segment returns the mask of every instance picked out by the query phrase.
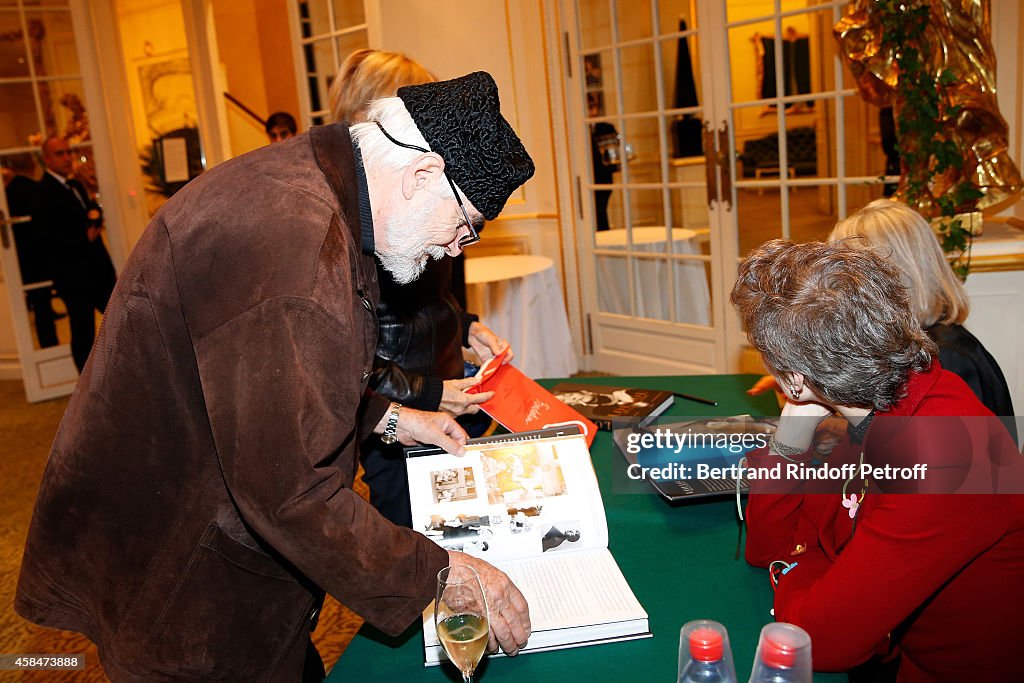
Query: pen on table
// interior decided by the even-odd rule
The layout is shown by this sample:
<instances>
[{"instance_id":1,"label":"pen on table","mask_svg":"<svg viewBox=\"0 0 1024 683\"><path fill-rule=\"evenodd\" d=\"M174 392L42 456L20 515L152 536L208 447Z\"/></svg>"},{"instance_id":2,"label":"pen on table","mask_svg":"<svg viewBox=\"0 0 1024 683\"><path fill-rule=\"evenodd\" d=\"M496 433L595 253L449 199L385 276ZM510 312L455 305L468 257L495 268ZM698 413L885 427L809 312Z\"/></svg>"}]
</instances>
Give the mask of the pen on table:
<instances>
[{"instance_id":1,"label":"pen on table","mask_svg":"<svg viewBox=\"0 0 1024 683\"><path fill-rule=\"evenodd\" d=\"M680 392L672 391L671 393L675 396L684 399L712 406L716 406L718 405L717 401L711 400Z\"/></svg>"}]
</instances>

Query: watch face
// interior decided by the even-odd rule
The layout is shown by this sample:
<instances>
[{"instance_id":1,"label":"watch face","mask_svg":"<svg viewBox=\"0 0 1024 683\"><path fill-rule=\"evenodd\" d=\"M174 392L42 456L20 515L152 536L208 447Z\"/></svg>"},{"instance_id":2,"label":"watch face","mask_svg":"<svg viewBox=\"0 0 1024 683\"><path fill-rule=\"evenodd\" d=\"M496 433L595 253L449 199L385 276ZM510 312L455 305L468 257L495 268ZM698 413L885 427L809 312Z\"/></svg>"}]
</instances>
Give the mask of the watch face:
<instances>
[{"instance_id":1,"label":"watch face","mask_svg":"<svg viewBox=\"0 0 1024 683\"><path fill-rule=\"evenodd\" d=\"M388 434L386 434L381 437L381 441L386 445L390 445L398 441L397 436Z\"/></svg>"}]
</instances>

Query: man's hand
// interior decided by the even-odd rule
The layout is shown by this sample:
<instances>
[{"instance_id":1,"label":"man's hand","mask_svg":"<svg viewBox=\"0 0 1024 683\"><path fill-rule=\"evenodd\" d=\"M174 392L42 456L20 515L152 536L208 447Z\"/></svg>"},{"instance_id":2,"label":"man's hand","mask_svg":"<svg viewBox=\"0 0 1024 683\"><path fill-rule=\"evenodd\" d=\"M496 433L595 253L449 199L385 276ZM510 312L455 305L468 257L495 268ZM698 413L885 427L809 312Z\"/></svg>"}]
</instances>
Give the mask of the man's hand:
<instances>
[{"instance_id":1,"label":"man's hand","mask_svg":"<svg viewBox=\"0 0 1024 683\"><path fill-rule=\"evenodd\" d=\"M489 327L475 320L469 327L468 336L470 347L483 362L507 350L509 346L507 341L498 337ZM514 358L514 353L510 350L504 361L505 365Z\"/></svg>"},{"instance_id":2,"label":"man's hand","mask_svg":"<svg viewBox=\"0 0 1024 683\"><path fill-rule=\"evenodd\" d=\"M447 380L443 382L443 392L439 408L455 416L466 414L473 414L479 411L479 404L485 402L494 396L494 391L475 394L466 393L466 389L476 385L480 381L476 377L454 380Z\"/></svg>"},{"instance_id":3,"label":"man's hand","mask_svg":"<svg viewBox=\"0 0 1024 683\"><path fill-rule=\"evenodd\" d=\"M396 434L400 443L411 446L423 443L437 445L447 452L462 456L465 452L464 446L468 438L465 432L450 414L439 412L429 412L403 407L399 415ZM381 419L375 428L374 433L383 434L390 413L390 409Z\"/></svg>"},{"instance_id":4,"label":"man's hand","mask_svg":"<svg viewBox=\"0 0 1024 683\"><path fill-rule=\"evenodd\" d=\"M494 652L500 647L508 656L515 656L526 644L532 630L527 602L521 592L502 571L484 561L458 551L449 551L449 562L450 566L461 565L469 565L476 571L480 579L488 606L490 630L488 652Z\"/></svg>"}]
</instances>

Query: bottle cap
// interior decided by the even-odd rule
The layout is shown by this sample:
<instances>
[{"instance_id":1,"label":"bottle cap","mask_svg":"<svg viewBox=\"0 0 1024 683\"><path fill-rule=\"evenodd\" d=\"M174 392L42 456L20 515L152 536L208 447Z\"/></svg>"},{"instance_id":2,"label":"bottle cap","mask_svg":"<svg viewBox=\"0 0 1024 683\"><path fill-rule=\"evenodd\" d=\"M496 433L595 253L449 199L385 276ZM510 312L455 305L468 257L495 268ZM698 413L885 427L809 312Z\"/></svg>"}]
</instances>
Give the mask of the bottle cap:
<instances>
[{"instance_id":1,"label":"bottle cap","mask_svg":"<svg viewBox=\"0 0 1024 683\"><path fill-rule=\"evenodd\" d=\"M771 677L770 671L786 670L786 680L795 683L812 683L812 673L811 640L806 631L794 625L780 622L767 624L762 629L754 662L751 680L767 680L766 676Z\"/></svg>"},{"instance_id":2,"label":"bottle cap","mask_svg":"<svg viewBox=\"0 0 1024 683\"><path fill-rule=\"evenodd\" d=\"M723 655L723 639L721 633L709 627L699 627L689 632L689 649L692 658L697 661L708 662L721 660Z\"/></svg>"},{"instance_id":3,"label":"bottle cap","mask_svg":"<svg viewBox=\"0 0 1024 683\"><path fill-rule=\"evenodd\" d=\"M792 668L795 662L797 650L784 642L774 641L766 638L763 645L761 656L764 663L773 668Z\"/></svg>"}]
</instances>

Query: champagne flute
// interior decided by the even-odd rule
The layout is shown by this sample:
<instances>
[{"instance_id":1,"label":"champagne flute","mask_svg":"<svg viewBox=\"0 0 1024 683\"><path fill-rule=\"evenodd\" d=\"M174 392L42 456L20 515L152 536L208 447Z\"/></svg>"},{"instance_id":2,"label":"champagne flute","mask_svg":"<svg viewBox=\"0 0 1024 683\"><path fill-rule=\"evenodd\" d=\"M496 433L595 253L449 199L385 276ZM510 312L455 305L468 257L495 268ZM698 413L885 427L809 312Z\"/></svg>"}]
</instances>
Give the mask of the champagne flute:
<instances>
[{"instance_id":1,"label":"champagne flute","mask_svg":"<svg viewBox=\"0 0 1024 683\"><path fill-rule=\"evenodd\" d=\"M449 659L461 672L464 683L471 683L473 672L481 659L488 643L489 627L487 604L479 577L472 567L465 565L454 565L440 570L438 574L434 618L437 635Z\"/></svg>"}]
</instances>

